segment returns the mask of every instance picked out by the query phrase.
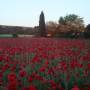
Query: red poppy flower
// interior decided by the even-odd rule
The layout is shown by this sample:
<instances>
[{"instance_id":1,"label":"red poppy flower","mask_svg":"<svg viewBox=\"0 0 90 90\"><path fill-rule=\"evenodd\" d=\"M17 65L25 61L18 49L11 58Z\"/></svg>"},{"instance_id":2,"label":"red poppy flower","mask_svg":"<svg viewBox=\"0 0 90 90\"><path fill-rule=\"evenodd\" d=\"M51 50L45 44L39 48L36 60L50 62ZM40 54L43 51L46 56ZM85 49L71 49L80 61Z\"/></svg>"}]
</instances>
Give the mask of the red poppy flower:
<instances>
[{"instance_id":1,"label":"red poppy flower","mask_svg":"<svg viewBox=\"0 0 90 90\"><path fill-rule=\"evenodd\" d=\"M41 67L39 71L42 72L44 72L46 69L46 67Z\"/></svg>"},{"instance_id":2,"label":"red poppy flower","mask_svg":"<svg viewBox=\"0 0 90 90\"><path fill-rule=\"evenodd\" d=\"M9 70L13 71L17 68L16 67L15 65L9 68L11 69Z\"/></svg>"},{"instance_id":3,"label":"red poppy flower","mask_svg":"<svg viewBox=\"0 0 90 90\"><path fill-rule=\"evenodd\" d=\"M12 80L14 81L9 81L8 83L9 87L17 87L18 82L16 81L18 80Z\"/></svg>"},{"instance_id":4,"label":"red poppy flower","mask_svg":"<svg viewBox=\"0 0 90 90\"><path fill-rule=\"evenodd\" d=\"M88 87L88 90L90 90L90 87Z\"/></svg>"},{"instance_id":5,"label":"red poppy flower","mask_svg":"<svg viewBox=\"0 0 90 90\"><path fill-rule=\"evenodd\" d=\"M8 79L9 81L13 81L16 80L16 74L15 73L12 73L8 74Z\"/></svg>"},{"instance_id":6,"label":"red poppy flower","mask_svg":"<svg viewBox=\"0 0 90 90\"><path fill-rule=\"evenodd\" d=\"M17 87L16 86L12 86L10 83L10 86L9 84L7 88L9 88L5 90L17 90ZM13 85L14 85L14 84L13 83Z\"/></svg>"},{"instance_id":7,"label":"red poppy flower","mask_svg":"<svg viewBox=\"0 0 90 90\"><path fill-rule=\"evenodd\" d=\"M3 56L0 56L0 63L3 59Z\"/></svg>"},{"instance_id":8,"label":"red poppy flower","mask_svg":"<svg viewBox=\"0 0 90 90\"><path fill-rule=\"evenodd\" d=\"M0 79L2 79L3 75L0 71Z\"/></svg>"},{"instance_id":9,"label":"red poppy flower","mask_svg":"<svg viewBox=\"0 0 90 90\"><path fill-rule=\"evenodd\" d=\"M29 90L37 90L37 89L34 85L30 85L32 86L29 86Z\"/></svg>"},{"instance_id":10,"label":"red poppy flower","mask_svg":"<svg viewBox=\"0 0 90 90\"><path fill-rule=\"evenodd\" d=\"M6 64L2 67L2 71L5 72L10 66L7 64Z\"/></svg>"},{"instance_id":11,"label":"red poppy flower","mask_svg":"<svg viewBox=\"0 0 90 90\"><path fill-rule=\"evenodd\" d=\"M89 64L88 62L87 67L90 71L90 63Z\"/></svg>"},{"instance_id":12,"label":"red poppy flower","mask_svg":"<svg viewBox=\"0 0 90 90\"><path fill-rule=\"evenodd\" d=\"M20 77L25 77L26 75L26 71L22 70L19 72Z\"/></svg>"},{"instance_id":13,"label":"red poppy flower","mask_svg":"<svg viewBox=\"0 0 90 90\"><path fill-rule=\"evenodd\" d=\"M80 90L76 84L71 90Z\"/></svg>"},{"instance_id":14,"label":"red poppy flower","mask_svg":"<svg viewBox=\"0 0 90 90\"><path fill-rule=\"evenodd\" d=\"M45 64L48 65L49 63L49 61L46 61Z\"/></svg>"},{"instance_id":15,"label":"red poppy flower","mask_svg":"<svg viewBox=\"0 0 90 90\"><path fill-rule=\"evenodd\" d=\"M43 77L37 74L36 74L34 78L37 80L39 80L43 81Z\"/></svg>"},{"instance_id":16,"label":"red poppy flower","mask_svg":"<svg viewBox=\"0 0 90 90\"><path fill-rule=\"evenodd\" d=\"M29 75L28 81L31 82L33 81L33 78L30 76Z\"/></svg>"},{"instance_id":17,"label":"red poppy flower","mask_svg":"<svg viewBox=\"0 0 90 90\"><path fill-rule=\"evenodd\" d=\"M40 60L38 56L37 55L32 59L32 63L38 63Z\"/></svg>"},{"instance_id":18,"label":"red poppy flower","mask_svg":"<svg viewBox=\"0 0 90 90\"><path fill-rule=\"evenodd\" d=\"M88 75L88 70L84 70L83 73L85 77Z\"/></svg>"},{"instance_id":19,"label":"red poppy flower","mask_svg":"<svg viewBox=\"0 0 90 90\"><path fill-rule=\"evenodd\" d=\"M74 69L77 67L77 61L73 60L70 62L70 66L73 70Z\"/></svg>"},{"instance_id":20,"label":"red poppy flower","mask_svg":"<svg viewBox=\"0 0 90 90\"><path fill-rule=\"evenodd\" d=\"M4 83L2 82L4 81L0 80L0 86Z\"/></svg>"},{"instance_id":21,"label":"red poppy flower","mask_svg":"<svg viewBox=\"0 0 90 90\"><path fill-rule=\"evenodd\" d=\"M27 87L23 87L22 90L29 90L29 88Z\"/></svg>"},{"instance_id":22,"label":"red poppy flower","mask_svg":"<svg viewBox=\"0 0 90 90\"><path fill-rule=\"evenodd\" d=\"M52 87L56 87L58 85L52 80L49 81L52 86Z\"/></svg>"}]
</instances>

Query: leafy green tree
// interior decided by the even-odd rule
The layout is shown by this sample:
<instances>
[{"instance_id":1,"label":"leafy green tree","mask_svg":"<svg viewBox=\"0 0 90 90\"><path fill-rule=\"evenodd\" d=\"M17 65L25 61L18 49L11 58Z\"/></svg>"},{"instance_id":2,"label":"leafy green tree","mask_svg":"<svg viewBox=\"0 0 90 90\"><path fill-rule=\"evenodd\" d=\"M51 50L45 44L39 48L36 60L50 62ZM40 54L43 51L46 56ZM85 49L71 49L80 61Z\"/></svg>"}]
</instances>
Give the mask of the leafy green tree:
<instances>
[{"instance_id":1,"label":"leafy green tree","mask_svg":"<svg viewBox=\"0 0 90 90\"><path fill-rule=\"evenodd\" d=\"M84 27L84 23L83 18L82 18L79 16L75 14L69 14L63 17L60 17L59 19L59 23L61 30L64 30L62 31L66 32L66 36L75 37L80 37L80 33L83 32L84 32L85 28ZM61 29L61 27L62 27L62 28Z\"/></svg>"},{"instance_id":2,"label":"leafy green tree","mask_svg":"<svg viewBox=\"0 0 90 90\"><path fill-rule=\"evenodd\" d=\"M69 14L69 15L64 16L66 17L60 17L59 22L61 24L65 23L63 24L67 23L66 24L78 25L82 26L80 25L84 25L84 23L83 18L82 18L77 15L73 14Z\"/></svg>"},{"instance_id":3,"label":"leafy green tree","mask_svg":"<svg viewBox=\"0 0 90 90\"><path fill-rule=\"evenodd\" d=\"M70 15L66 15L64 18L66 22L70 21L71 22L75 21L78 17L77 15L73 14L68 14Z\"/></svg>"},{"instance_id":4,"label":"leafy green tree","mask_svg":"<svg viewBox=\"0 0 90 90\"><path fill-rule=\"evenodd\" d=\"M46 37L46 30L45 23L45 19L43 11L42 11L40 15L39 24L39 29L41 38L42 37Z\"/></svg>"},{"instance_id":5,"label":"leafy green tree","mask_svg":"<svg viewBox=\"0 0 90 90\"><path fill-rule=\"evenodd\" d=\"M59 22L58 20L59 24L63 24L64 26L65 22L65 21L63 17L60 17Z\"/></svg>"}]
</instances>

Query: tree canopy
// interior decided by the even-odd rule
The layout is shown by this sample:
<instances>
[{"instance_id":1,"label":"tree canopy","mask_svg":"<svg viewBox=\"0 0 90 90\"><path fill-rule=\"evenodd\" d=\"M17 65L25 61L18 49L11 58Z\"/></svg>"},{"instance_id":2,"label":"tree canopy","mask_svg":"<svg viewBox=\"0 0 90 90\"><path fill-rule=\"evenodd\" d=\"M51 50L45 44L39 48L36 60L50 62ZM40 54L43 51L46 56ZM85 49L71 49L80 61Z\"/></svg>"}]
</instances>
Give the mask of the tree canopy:
<instances>
[{"instance_id":1,"label":"tree canopy","mask_svg":"<svg viewBox=\"0 0 90 90\"><path fill-rule=\"evenodd\" d=\"M67 24L78 25L82 26L80 25L84 25L84 23L83 18L82 18L77 15L73 14L69 14L63 17L60 17L59 20L59 24Z\"/></svg>"}]
</instances>

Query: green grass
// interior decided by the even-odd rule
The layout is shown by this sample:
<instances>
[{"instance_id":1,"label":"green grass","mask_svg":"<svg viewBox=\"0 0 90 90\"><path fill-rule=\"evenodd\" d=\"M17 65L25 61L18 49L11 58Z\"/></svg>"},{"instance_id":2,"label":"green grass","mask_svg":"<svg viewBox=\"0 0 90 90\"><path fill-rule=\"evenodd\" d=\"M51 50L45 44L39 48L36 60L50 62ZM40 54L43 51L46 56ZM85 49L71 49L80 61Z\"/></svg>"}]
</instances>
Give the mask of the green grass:
<instances>
[{"instance_id":1,"label":"green grass","mask_svg":"<svg viewBox=\"0 0 90 90\"><path fill-rule=\"evenodd\" d=\"M11 34L0 34L0 38L12 38L14 36Z\"/></svg>"}]
</instances>

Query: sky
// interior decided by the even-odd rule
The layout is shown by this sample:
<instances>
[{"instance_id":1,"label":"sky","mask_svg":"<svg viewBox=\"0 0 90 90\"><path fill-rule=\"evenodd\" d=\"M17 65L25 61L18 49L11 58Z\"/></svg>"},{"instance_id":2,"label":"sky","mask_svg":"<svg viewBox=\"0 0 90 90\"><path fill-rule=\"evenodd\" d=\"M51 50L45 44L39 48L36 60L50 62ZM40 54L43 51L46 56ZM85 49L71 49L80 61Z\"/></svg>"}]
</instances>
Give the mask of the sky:
<instances>
[{"instance_id":1,"label":"sky","mask_svg":"<svg viewBox=\"0 0 90 90\"><path fill-rule=\"evenodd\" d=\"M66 16L68 14L75 14L83 18L85 24L89 24L90 22L90 10L89 12L90 6L90 0L0 0L0 25L5 25L22 26L30 26L28 27L37 26L39 23L39 18L41 11L43 11L45 16L45 20L46 22L51 21L58 22L58 21L61 15L62 16Z\"/></svg>"}]
</instances>

